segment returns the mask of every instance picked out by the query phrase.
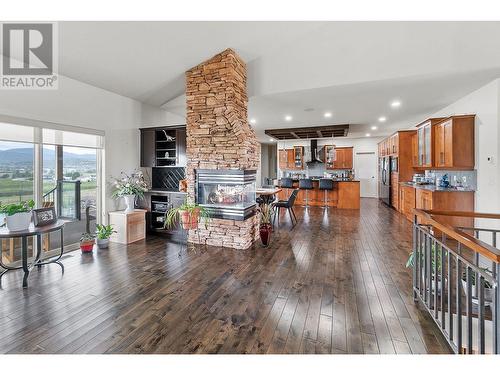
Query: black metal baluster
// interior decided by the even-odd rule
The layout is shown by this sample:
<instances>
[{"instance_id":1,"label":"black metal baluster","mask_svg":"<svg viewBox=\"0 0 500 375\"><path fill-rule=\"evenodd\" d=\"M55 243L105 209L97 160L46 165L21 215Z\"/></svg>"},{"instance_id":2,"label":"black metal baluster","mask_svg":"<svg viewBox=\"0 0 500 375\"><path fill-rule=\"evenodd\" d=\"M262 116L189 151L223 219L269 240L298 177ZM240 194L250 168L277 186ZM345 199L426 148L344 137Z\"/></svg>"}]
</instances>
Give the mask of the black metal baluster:
<instances>
[{"instance_id":1,"label":"black metal baluster","mask_svg":"<svg viewBox=\"0 0 500 375\"><path fill-rule=\"evenodd\" d=\"M427 302L430 309L434 308L433 307L432 294L432 264L431 247L431 243L430 234L426 232L426 237L425 241L426 251L427 281Z\"/></svg>"},{"instance_id":2,"label":"black metal baluster","mask_svg":"<svg viewBox=\"0 0 500 375\"><path fill-rule=\"evenodd\" d=\"M434 281L433 286L434 300L434 318L437 319L438 317L438 286L440 281L438 277L438 257L437 244L435 239L433 239L432 244L431 250L434 249L434 258L433 273Z\"/></svg>"},{"instance_id":3,"label":"black metal baluster","mask_svg":"<svg viewBox=\"0 0 500 375\"><path fill-rule=\"evenodd\" d=\"M448 268L448 282L447 289L448 309L449 331L449 335L450 341L453 341L454 325L453 313L453 309L452 286L453 281L452 274L452 270L453 268L451 251L448 250L447 258Z\"/></svg>"},{"instance_id":4,"label":"black metal baluster","mask_svg":"<svg viewBox=\"0 0 500 375\"><path fill-rule=\"evenodd\" d=\"M457 257L456 268L456 304L457 326L457 345L459 353L461 352L462 344L462 292L461 294L462 286L461 282L462 270L462 263L459 257Z\"/></svg>"},{"instance_id":5,"label":"black metal baluster","mask_svg":"<svg viewBox=\"0 0 500 375\"><path fill-rule=\"evenodd\" d=\"M472 285L472 270L467 265L466 272L466 285L467 293L466 291L467 300L466 298L467 322L467 353L472 354L473 349L472 348L473 343L472 330L472 294L473 290Z\"/></svg>"},{"instance_id":6,"label":"black metal baluster","mask_svg":"<svg viewBox=\"0 0 500 375\"><path fill-rule=\"evenodd\" d=\"M478 312L478 350L480 354L485 354L485 321L484 323L485 315L485 295L484 297L485 292L484 287L485 289L485 281L483 276L480 276L479 281L475 283L479 284L478 305L479 303Z\"/></svg>"},{"instance_id":7,"label":"black metal baluster","mask_svg":"<svg viewBox=\"0 0 500 375\"><path fill-rule=\"evenodd\" d=\"M445 257L443 245L441 243L440 248L440 253L441 257L440 259L441 263L440 276L441 283L440 294L441 319L441 326L443 330L446 330L445 317L444 296L445 274L444 268L445 266Z\"/></svg>"}]
</instances>

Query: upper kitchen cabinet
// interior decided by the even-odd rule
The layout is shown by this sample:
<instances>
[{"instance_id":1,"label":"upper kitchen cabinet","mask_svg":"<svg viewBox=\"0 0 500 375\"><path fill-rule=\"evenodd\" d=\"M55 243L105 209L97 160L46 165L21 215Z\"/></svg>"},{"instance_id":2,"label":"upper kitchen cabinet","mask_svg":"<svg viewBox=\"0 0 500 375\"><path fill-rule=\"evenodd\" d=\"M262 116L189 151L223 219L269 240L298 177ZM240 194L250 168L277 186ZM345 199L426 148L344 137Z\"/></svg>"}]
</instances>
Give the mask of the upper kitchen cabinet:
<instances>
[{"instance_id":1,"label":"upper kitchen cabinet","mask_svg":"<svg viewBox=\"0 0 500 375\"><path fill-rule=\"evenodd\" d=\"M435 132L435 149L434 159L436 168L451 169L474 169L475 162L474 151L474 115L466 115L462 116L453 116L443 120L435 125L434 134Z\"/></svg>"},{"instance_id":2,"label":"upper kitchen cabinet","mask_svg":"<svg viewBox=\"0 0 500 375\"><path fill-rule=\"evenodd\" d=\"M335 150L335 158L332 169L353 169L353 147L336 147Z\"/></svg>"},{"instance_id":3,"label":"upper kitchen cabinet","mask_svg":"<svg viewBox=\"0 0 500 375\"><path fill-rule=\"evenodd\" d=\"M186 155L186 131L185 127L163 127L159 128L146 128L140 129L141 133L141 167L185 167L187 162Z\"/></svg>"},{"instance_id":4,"label":"upper kitchen cabinet","mask_svg":"<svg viewBox=\"0 0 500 375\"><path fill-rule=\"evenodd\" d=\"M325 145L323 151L324 149L324 161L326 169L334 169L335 155L335 146L331 145Z\"/></svg>"},{"instance_id":5,"label":"upper kitchen cabinet","mask_svg":"<svg viewBox=\"0 0 500 375\"><path fill-rule=\"evenodd\" d=\"M294 146L293 150L294 162L294 169L296 169L300 170L304 168L304 147L302 146Z\"/></svg>"},{"instance_id":6,"label":"upper kitchen cabinet","mask_svg":"<svg viewBox=\"0 0 500 375\"><path fill-rule=\"evenodd\" d=\"M294 149L280 149L278 152L278 158L279 168L282 170L286 170L295 169L294 153Z\"/></svg>"},{"instance_id":7,"label":"upper kitchen cabinet","mask_svg":"<svg viewBox=\"0 0 500 375\"><path fill-rule=\"evenodd\" d=\"M414 158L415 163L414 166L416 168L432 168L434 165L434 127L436 123L440 122L444 118L431 118L422 123L417 125L416 154Z\"/></svg>"}]
</instances>

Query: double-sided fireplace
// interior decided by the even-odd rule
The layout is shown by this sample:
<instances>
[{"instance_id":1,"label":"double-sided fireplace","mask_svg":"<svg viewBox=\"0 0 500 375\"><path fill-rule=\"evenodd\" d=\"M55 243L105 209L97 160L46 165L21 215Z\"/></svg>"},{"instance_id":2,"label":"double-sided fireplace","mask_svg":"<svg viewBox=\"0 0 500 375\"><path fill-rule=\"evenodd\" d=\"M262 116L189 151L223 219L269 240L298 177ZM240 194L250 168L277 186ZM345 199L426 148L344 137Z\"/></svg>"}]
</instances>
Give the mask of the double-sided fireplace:
<instances>
[{"instance_id":1,"label":"double-sided fireplace","mask_svg":"<svg viewBox=\"0 0 500 375\"><path fill-rule=\"evenodd\" d=\"M235 170L231 169L219 170L196 169L196 181L195 188L196 202L207 209L211 217L216 218L243 221L255 214L256 200L256 170Z\"/></svg>"}]
</instances>

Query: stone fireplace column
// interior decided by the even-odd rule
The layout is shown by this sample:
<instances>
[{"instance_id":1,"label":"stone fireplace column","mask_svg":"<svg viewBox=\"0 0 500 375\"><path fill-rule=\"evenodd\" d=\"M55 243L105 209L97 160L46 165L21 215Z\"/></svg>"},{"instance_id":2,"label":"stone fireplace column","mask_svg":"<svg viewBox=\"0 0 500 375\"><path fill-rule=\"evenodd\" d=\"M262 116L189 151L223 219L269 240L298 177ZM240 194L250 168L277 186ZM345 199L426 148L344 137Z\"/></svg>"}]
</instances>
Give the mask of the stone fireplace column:
<instances>
[{"instance_id":1,"label":"stone fireplace column","mask_svg":"<svg viewBox=\"0 0 500 375\"><path fill-rule=\"evenodd\" d=\"M254 131L248 123L247 114L246 65L233 50L228 49L186 72L187 136L187 173L189 199L195 200L195 169L258 169L260 158L260 146ZM200 224L200 242L211 245L242 249L248 248L258 236L258 218L254 216L243 221L212 219L207 230ZM188 237L189 242L198 242L198 235L191 230Z\"/></svg>"}]
</instances>

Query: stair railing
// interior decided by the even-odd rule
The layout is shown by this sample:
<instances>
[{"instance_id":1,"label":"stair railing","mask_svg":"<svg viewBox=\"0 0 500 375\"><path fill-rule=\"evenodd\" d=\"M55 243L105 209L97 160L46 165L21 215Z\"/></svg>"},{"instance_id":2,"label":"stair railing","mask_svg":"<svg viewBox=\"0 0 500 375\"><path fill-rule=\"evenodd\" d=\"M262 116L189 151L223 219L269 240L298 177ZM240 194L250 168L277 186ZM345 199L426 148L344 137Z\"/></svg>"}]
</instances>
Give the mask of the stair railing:
<instances>
[{"instance_id":1,"label":"stair railing","mask_svg":"<svg viewBox=\"0 0 500 375\"><path fill-rule=\"evenodd\" d=\"M500 353L500 267L500 250L496 248L498 230L489 228L463 227L455 228L444 222L443 217L449 216L500 220L500 215L479 213L424 210L414 209L413 236L413 299L422 303L430 314L454 352L471 354ZM485 233L491 233L491 245L480 239Z\"/></svg>"}]
</instances>

